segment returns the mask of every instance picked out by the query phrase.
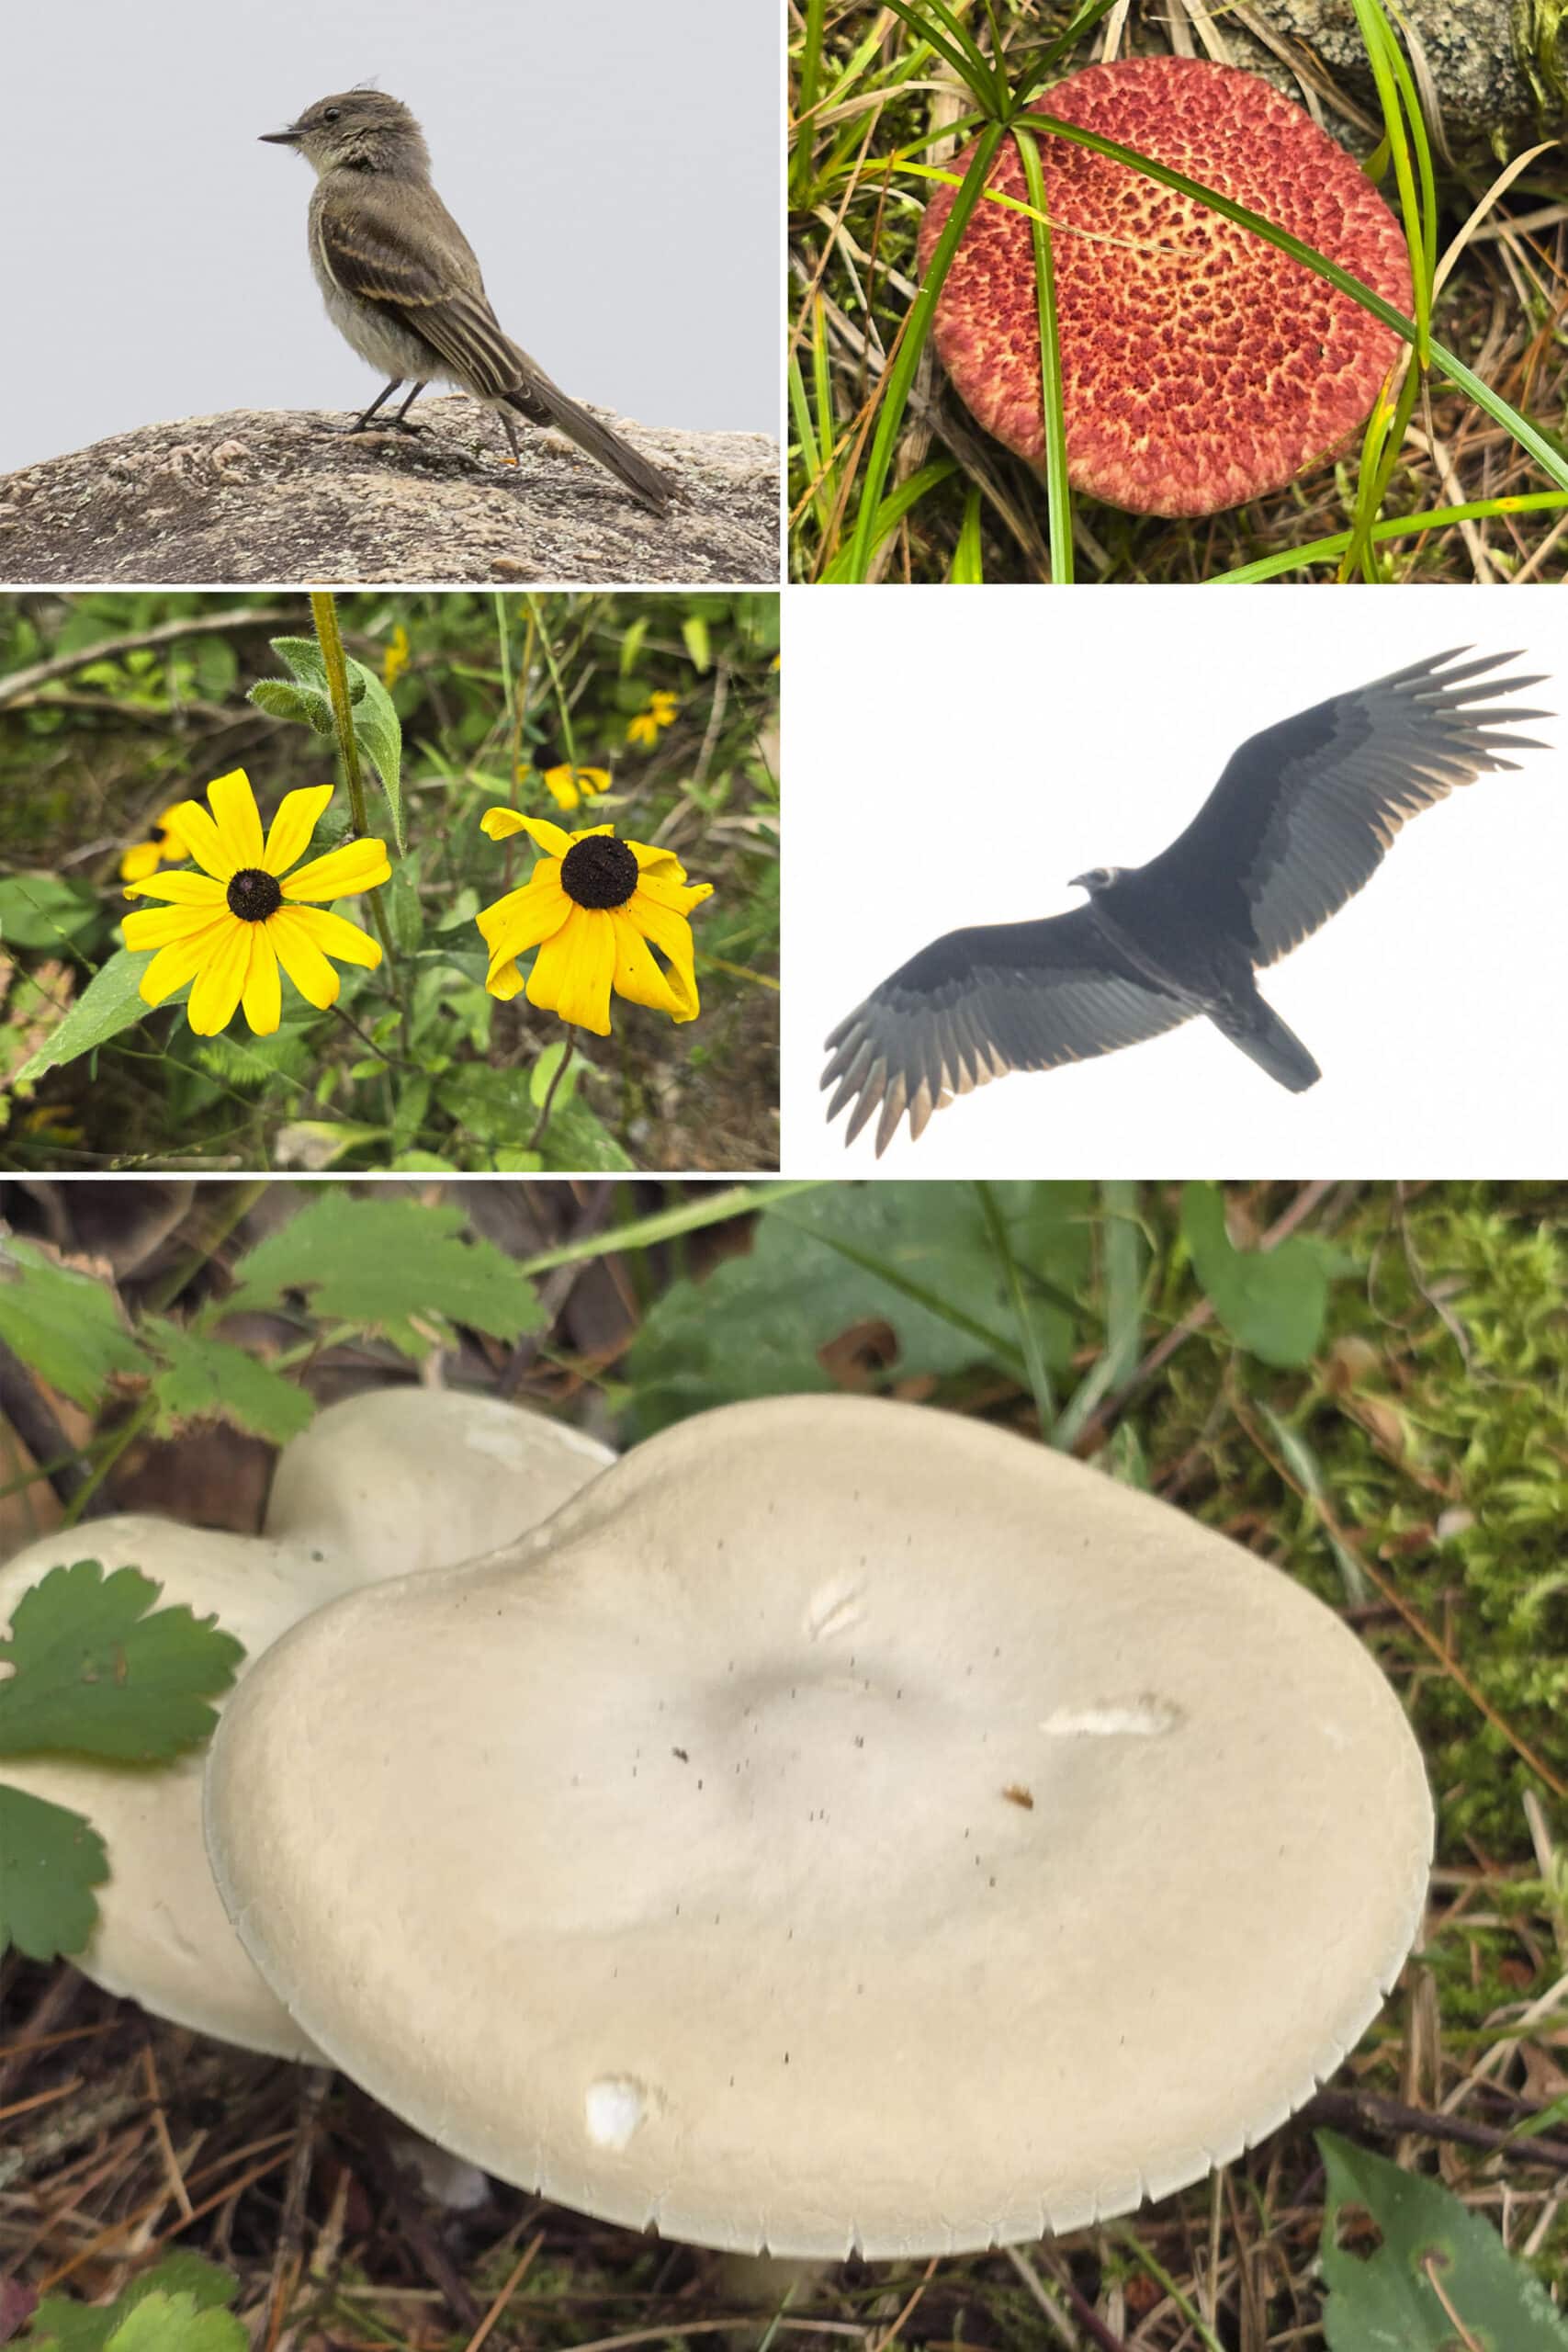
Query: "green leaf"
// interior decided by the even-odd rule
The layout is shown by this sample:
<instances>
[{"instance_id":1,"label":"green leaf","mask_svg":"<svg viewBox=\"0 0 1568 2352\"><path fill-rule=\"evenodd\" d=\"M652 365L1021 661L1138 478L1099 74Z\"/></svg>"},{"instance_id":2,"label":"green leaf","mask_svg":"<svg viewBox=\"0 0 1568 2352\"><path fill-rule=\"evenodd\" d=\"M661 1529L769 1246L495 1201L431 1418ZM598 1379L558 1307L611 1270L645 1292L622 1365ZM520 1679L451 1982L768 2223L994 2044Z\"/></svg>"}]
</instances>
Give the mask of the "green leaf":
<instances>
[{"instance_id":1,"label":"green leaf","mask_svg":"<svg viewBox=\"0 0 1568 2352\"><path fill-rule=\"evenodd\" d=\"M410 869L412 861L405 861L395 867L385 898L393 945L402 955L412 955L421 948L424 929L422 904L414 876Z\"/></svg>"},{"instance_id":2,"label":"green leaf","mask_svg":"<svg viewBox=\"0 0 1568 2352\"><path fill-rule=\"evenodd\" d=\"M653 1305L626 1361L644 1432L728 1398L827 1390L833 1385L821 1351L856 1326L889 1328L897 1375L953 1375L982 1364L1000 1364L1015 1378L1022 1373L1007 1271L998 1259L980 1197L973 1187L908 1182L831 1185L785 1202L759 1219L750 1253L722 1261L702 1282L678 1281ZM1060 1369L1069 1361L1076 1335L1074 1318L1059 1301L1087 1282L1089 1261L1089 1189L1082 1185L1010 1182L992 1185L1046 1363Z\"/></svg>"},{"instance_id":3,"label":"green leaf","mask_svg":"<svg viewBox=\"0 0 1568 2352\"><path fill-rule=\"evenodd\" d=\"M219 2311L199 2312L189 2296L168 2297L159 2292L143 2300L107 2340L104 2352L248 2352L251 2338L233 2315Z\"/></svg>"},{"instance_id":4,"label":"green leaf","mask_svg":"<svg viewBox=\"0 0 1568 2352\"><path fill-rule=\"evenodd\" d=\"M12 1611L9 1640L0 1641L0 1664L13 1669L0 1683L0 1754L69 1753L144 1764L166 1761L208 1736L217 1718L207 1700L229 1689L244 1651L240 1643L182 1604L153 1610L160 1587L130 1566L106 1576L99 1562L89 1559L56 1567L24 1593Z\"/></svg>"},{"instance_id":5,"label":"green leaf","mask_svg":"<svg viewBox=\"0 0 1568 2352\"><path fill-rule=\"evenodd\" d=\"M91 1890L108 1877L108 1865L103 1842L85 1817L14 1788L0 1783L0 1956L13 1946L32 1961L44 1962L83 1951L97 1920L97 1905Z\"/></svg>"},{"instance_id":6,"label":"green leaf","mask_svg":"<svg viewBox=\"0 0 1568 2352\"><path fill-rule=\"evenodd\" d=\"M400 853L407 845L400 789L401 728L395 706L378 676L365 665L345 655L354 735L379 777L390 813L395 841ZM299 684L322 699L328 714L328 732L332 723L326 669L320 648L313 639L288 637L272 640L273 650L286 663Z\"/></svg>"},{"instance_id":7,"label":"green leaf","mask_svg":"<svg viewBox=\"0 0 1568 2352\"><path fill-rule=\"evenodd\" d=\"M144 1327L164 1361L164 1369L154 1376L149 1392L155 1409L155 1431L163 1436L191 1421L220 1419L280 1445L301 1431L313 1418L313 1402L306 1392L245 1351L220 1340L192 1333L160 1318Z\"/></svg>"},{"instance_id":8,"label":"green leaf","mask_svg":"<svg viewBox=\"0 0 1568 2352\"><path fill-rule=\"evenodd\" d=\"M535 1164L557 1172L581 1170L634 1172L637 1166L618 1140L585 1103L570 1101L563 1109L559 1092L548 1122L535 1148L539 1156Z\"/></svg>"},{"instance_id":9,"label":"green leaf","mask_svg":"<svg viewBox=\"0 0 1568 2352\"><path fill-rule=\"evenodd\" d=\"M141 1351L122 1325L115 1297L102 1282L51 1261L39 1250L17 1238L0 1240L0 1338L44 1381L78 1406L96 1412L115 1374L136 1374L145 1369Z\"/></svg>"},{"instance_id":10,"label":"green leaf","mask_svg":"<svg viewBox=\"0 0 1568 2352\"><path fill-rule=\"evenodd\" d=\"M706 620L699 615L693 614L684 618L682 627L682 639L689 658L699 673L706 673L711 663L710 633Z\"/></svg>"},{"instance_id":11,"label":"green leaf","mask_svg":"<svg viewBox=\"0 0 1568 2352\"><path fill-rule=\"evenodd\" d=\"M1288 1368L1309 1363L1320 1343L1327 1301L1329 1270L1322 1252L1304 1238L1292 1238L1266 1251L1238 1251L1228 1239L1222 1193L1214 1183L1188 1183L1182 1195L1181 1226L1200 1284L1226 1331L1237 1344L1270 1366Z\"/></svg>"},{"instance_id":12,"label":"green leaf","mask_svg":"<svg viewBox=\"0 0 1568 2352\"><path fill-rule=\"evenodd\" d=\"M145 1017L151 1010L139 994L141 978L153 957L154 950L132 952L122 948L112 955L94 976L47 1038L9 1081L13 1086L33 1080L97 1047Z\"/></svg>"},{"instance_id":13,"label":"green leaf","mask_svg":"<svg viewBox=\"0 0 1568 2352\"><path fill-rule=\"evenodd\" d=\"M56 952L95 924L102 905L96 895L49 874L28 874L0 878L0 946Z\"/></svg>"},{"instance_id":14,"label":"green leaf","mask_svg":"<svg viewBox=\"0 0 1568 2352\"><path fill-rule=\"evenodd\" d=\"M42 2300L21 2343L32 2352L105 2352L113 2341L114 2352L124 2352L117 2333L137 2311L151 2301L157 2315L167 2323L172 2301L176 2314L221 2312L236 2297L239 2280L196 2255L182 2252L169 2256L132 2283L108 2307L89 2307L52 2296ZM210 2338L213 2352L240 2352L243 2335ZM190 2340L175 2335L164 2338L176 2346ZM208 2352L203 2338L196 2343Z\"/></svg>"},{"instance_id":15,"label":"green leaf","mask_svg":"<svg viewBox=\"0 0 1568 2352\"><path fill-rule=\"evenodd\" d=\"M432 1323L465 1325L511 1342L538 1323L539 1310L530 1281L509 1258L486 1240L465 1240L462 1208L358 1196L333 1188L313 1199L309 1206L239 1261L230 1313L276 1305L292 1292L306 1293L317 1315L383 1331L402 1351L414 1355L428 1349Z\"/></svg>"},{"instance_id":16,"label":"green leaf","mask_svg":"<svg viewBox=\"0 0 1568 2352\"><path fill-rule=\"evenodd\" d=\"M1568 2324L1529 2269L1508 2256L1494 2228L1436 2181L1409 2172L1327 2131L1315 2134L1328 2178L1320 2265L1329 2293L1324 2317L1328 2352L1452 2352L1463 2342L1494 2352L1568 2352ZM1382 2233L1381 2246L1367 2259L1342 2251L1337 2242L1341 2213L1346 2204L1365 2207Z\"/></svg>"},{"instance_id":17,"label":"green leaf","mask_svg":"<svg viewBox=\"0 0 1568 2352\"><path fill-rule=\"evenodd\" d=\"M536 1111L543 1107L568 1049L567 1042L561 1038L543 1047L529 1074L528 1090L530 1101ZM559 1081L551 1115L571 1101L581 1074L581 1063L575 1061Z\"/></svg>"},{"instance_id":18,"label":"green leaf","mask_svg":"<svg viewBox=\"0 0 1568 2352\"><path fill-rule=\"evenodd\" d=\"M335 730L330 701L324 692L319 692L282 680L267 679L257 682L250 691L249 699L266 714L285 720L307 723L318 736L330 737Z\"/></svg>"}]
</instances>

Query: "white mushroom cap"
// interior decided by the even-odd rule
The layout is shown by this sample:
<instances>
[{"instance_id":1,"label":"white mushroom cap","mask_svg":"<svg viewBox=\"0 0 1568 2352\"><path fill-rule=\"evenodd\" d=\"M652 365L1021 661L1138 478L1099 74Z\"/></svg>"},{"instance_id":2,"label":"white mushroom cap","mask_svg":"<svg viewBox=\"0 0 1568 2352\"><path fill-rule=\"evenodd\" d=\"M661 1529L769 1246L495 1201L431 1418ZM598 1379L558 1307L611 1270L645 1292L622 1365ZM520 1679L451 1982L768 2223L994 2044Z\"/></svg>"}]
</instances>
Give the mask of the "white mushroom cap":
<instances>
[{"instance_id":1,"label":"white mushroom cap","mask_svg":"<svg viewBox=\"0 0 1568 2352\"><path fill-rule=\"evenodd\" d=\"M1418 1752L1388 1685L1339 1621L1295 1583L1170 1509L1040 1446L932 1409L817 1396L772 1400L698 1415L634 1451L533 1538L479 1566L362 1589L287 1634L235 1694L209 1757L207 1834L216 1878L243 1939L294 2017L344 2068L420 2130L493 2173L612 2221L721 2248L880 2256L963 2250L1072 2227L1171 2190L1271 2131L1359 2040L1419 1929L1433 1823Z\"/></svg>"},{"instance_id":2,"label":"white mushroom cap","mask_svg":"<svg viewBox=\"0 0 1568 2352\"><path fill-rule=\"evenodd\" d=\"M151 1515L119 1516L47 1534L0 1568L0 1626L24 1591L62 1561L96 1557L107 1571L135 1566L162 1587L159 1606L185 1602L203 1617L213 1613L247 1650L241 1675L289 1627L320 1604L370 1580L469 1557L532 1527L615 1457L571 1428L486 1396L412 1389L374 1391L325 1409L280 1455L265 1538L198 1531ZM86 1815L107 1843L111 1876L96 1892L100 1918L77 1964L107 1991L133 1997L153 2014L257 2051L319 2063L321 2055L259 1977L231 1928L208 1871L201 1830L201 1755L148 1771L66 1757L0 1762L0 1780Z\"/></svg>"},{"instance_id":3,"label":"white mushroom cap","mask_svg":"<svg viewBox=\"0 0 1568 2352\"><path fill-rule=\"evenodd\" d=\"M364 1578L379 1578L474 1559L542 1521L615 1457L612 1450L569 1424L487 1395L408 1386L369 1390L326 1408L282 1453L276 1466L265 1520L268 1535L321 1548Z\"/></svg>"}]
</instances>

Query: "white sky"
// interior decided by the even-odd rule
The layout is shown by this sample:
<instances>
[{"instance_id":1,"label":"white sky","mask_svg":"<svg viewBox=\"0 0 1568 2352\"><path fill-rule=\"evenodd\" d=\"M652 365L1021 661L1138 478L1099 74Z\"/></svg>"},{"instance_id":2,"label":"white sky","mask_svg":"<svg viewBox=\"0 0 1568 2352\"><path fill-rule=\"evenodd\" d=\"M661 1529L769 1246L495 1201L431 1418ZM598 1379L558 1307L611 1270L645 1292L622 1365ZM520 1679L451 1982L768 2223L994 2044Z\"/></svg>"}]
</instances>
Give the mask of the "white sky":
<instances>
[{"instance_id":1,"label":"white sky","mask_svg":"<svg viewBox=\"0 0 1568 2352\"><path fill-rule=\"evenodd\" d=\"M1519 773L1486 775L1407 823L1366 889L1259 984L1324 1069L1318 1086L1292 1097L1201 1020L1097 1061L994 1081L937 1114L915 1147L904 1123L880 1163L873 1159L874 1120L846 1152L847 1112L829 1129L818 1088L824 1036L874 985L931 939L959 925L1045 916L1084 902L1067 878L1096 865L1138 865L1163 848L1201 806L1231 752L1254 731L1325 697L1454 645L1529 653L1516 668L1556 676L1517 700L1565 715L1521 730L1568 746L1568 633L1551 596L1445 586L1382 593L1274 585L1253 592L1136 586L1075 594L992 584L978 596L940 587L889 592L810 591L786 599L785 715L784 1168L788 1174L966 1176L1541 1176L1561 1172L1568 1142L1563 1063L1568 951L1562 891L1568 866L1568 776L1562 751L1517 754Z\"/></svg>"},{"instance_id":2,"label":"white sky","mask_svg":"<svg viewBox=\"0 0 1568 2352\"><path fill-rule=\"evenodd\" d=\"M502 324L573 395L656 426L778 431L781 77L779 13L760 0L139 0L135 7L22 6L5 8L6 130L0 147L0 197L13 343L0 393L0 473L143 424L242 407L360 409L380 387L327 322L307 261L306 209L314 175L291 152L256 143L321 96L367 79L408 103L425 129L437 187L475 248Z\"/></svg>"}]
</instances>

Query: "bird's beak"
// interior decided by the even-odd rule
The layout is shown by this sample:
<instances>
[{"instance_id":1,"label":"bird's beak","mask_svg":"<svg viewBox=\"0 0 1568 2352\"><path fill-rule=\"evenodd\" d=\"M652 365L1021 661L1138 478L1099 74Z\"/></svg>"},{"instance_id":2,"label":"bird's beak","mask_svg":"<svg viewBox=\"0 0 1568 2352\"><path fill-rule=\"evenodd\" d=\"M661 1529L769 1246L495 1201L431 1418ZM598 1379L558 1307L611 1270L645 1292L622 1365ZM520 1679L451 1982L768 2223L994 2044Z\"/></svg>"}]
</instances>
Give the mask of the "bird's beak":
<instances>
[{"instance_id":1,"label":"bird's beak","mask_svg":"<svg viewBox=\"0 0 1568 2352\"><path fill-rule=\"evenodd\" d=\"M1089 877L1085 876L1071 877L1068 887L1084 888L1087 892L1089 888Z\"/></svg>"},{"instance_id":2,"label":"bird's beak","mask_svg":"<svg viewBox=\"0 0 1568 2352\"><path fill-rule=\"evenodd\" d=\"M280 132L259 135L260 143L274 143L298 146L301 134L299 127L292 127Z\"/></svg>"}]
</instances>

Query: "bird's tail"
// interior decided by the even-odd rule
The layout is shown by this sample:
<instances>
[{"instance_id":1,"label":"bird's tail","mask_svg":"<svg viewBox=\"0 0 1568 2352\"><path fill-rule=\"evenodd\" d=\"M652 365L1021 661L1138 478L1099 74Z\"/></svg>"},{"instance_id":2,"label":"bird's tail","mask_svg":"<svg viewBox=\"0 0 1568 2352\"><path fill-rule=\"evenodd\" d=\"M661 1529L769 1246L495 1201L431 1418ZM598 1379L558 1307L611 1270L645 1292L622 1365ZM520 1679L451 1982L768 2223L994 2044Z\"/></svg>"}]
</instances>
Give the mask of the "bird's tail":
<instances>
[{"instance_id":1,"label":"bird's tail","mask_svg":"<svg viewBox=\"0 0 1568 2352\"><path fill-rule=\"evenodd\" d=\"M536 425L554 425L615 475L626 487L655 512L664 513L675 492L671 478L643 457L624 439L583 409L538 371L504 397L509 405Z\"/></svg>"},{"instance_id":2,"label":"bird's tail","mask_svg":"<svg viewBox=\"0 0 1568 2352\"><path fill-rule=\"evenodd\" d=\"M1243 1004L1225 1007L1225 1017L1211 1014L1230 1040L1280 1085L1293 1092L1304 1091L1319 1080L1322 1073L1314 1057L1290 1028L1259 994L1255 993Z\"/></svg>"}]
</instances>

